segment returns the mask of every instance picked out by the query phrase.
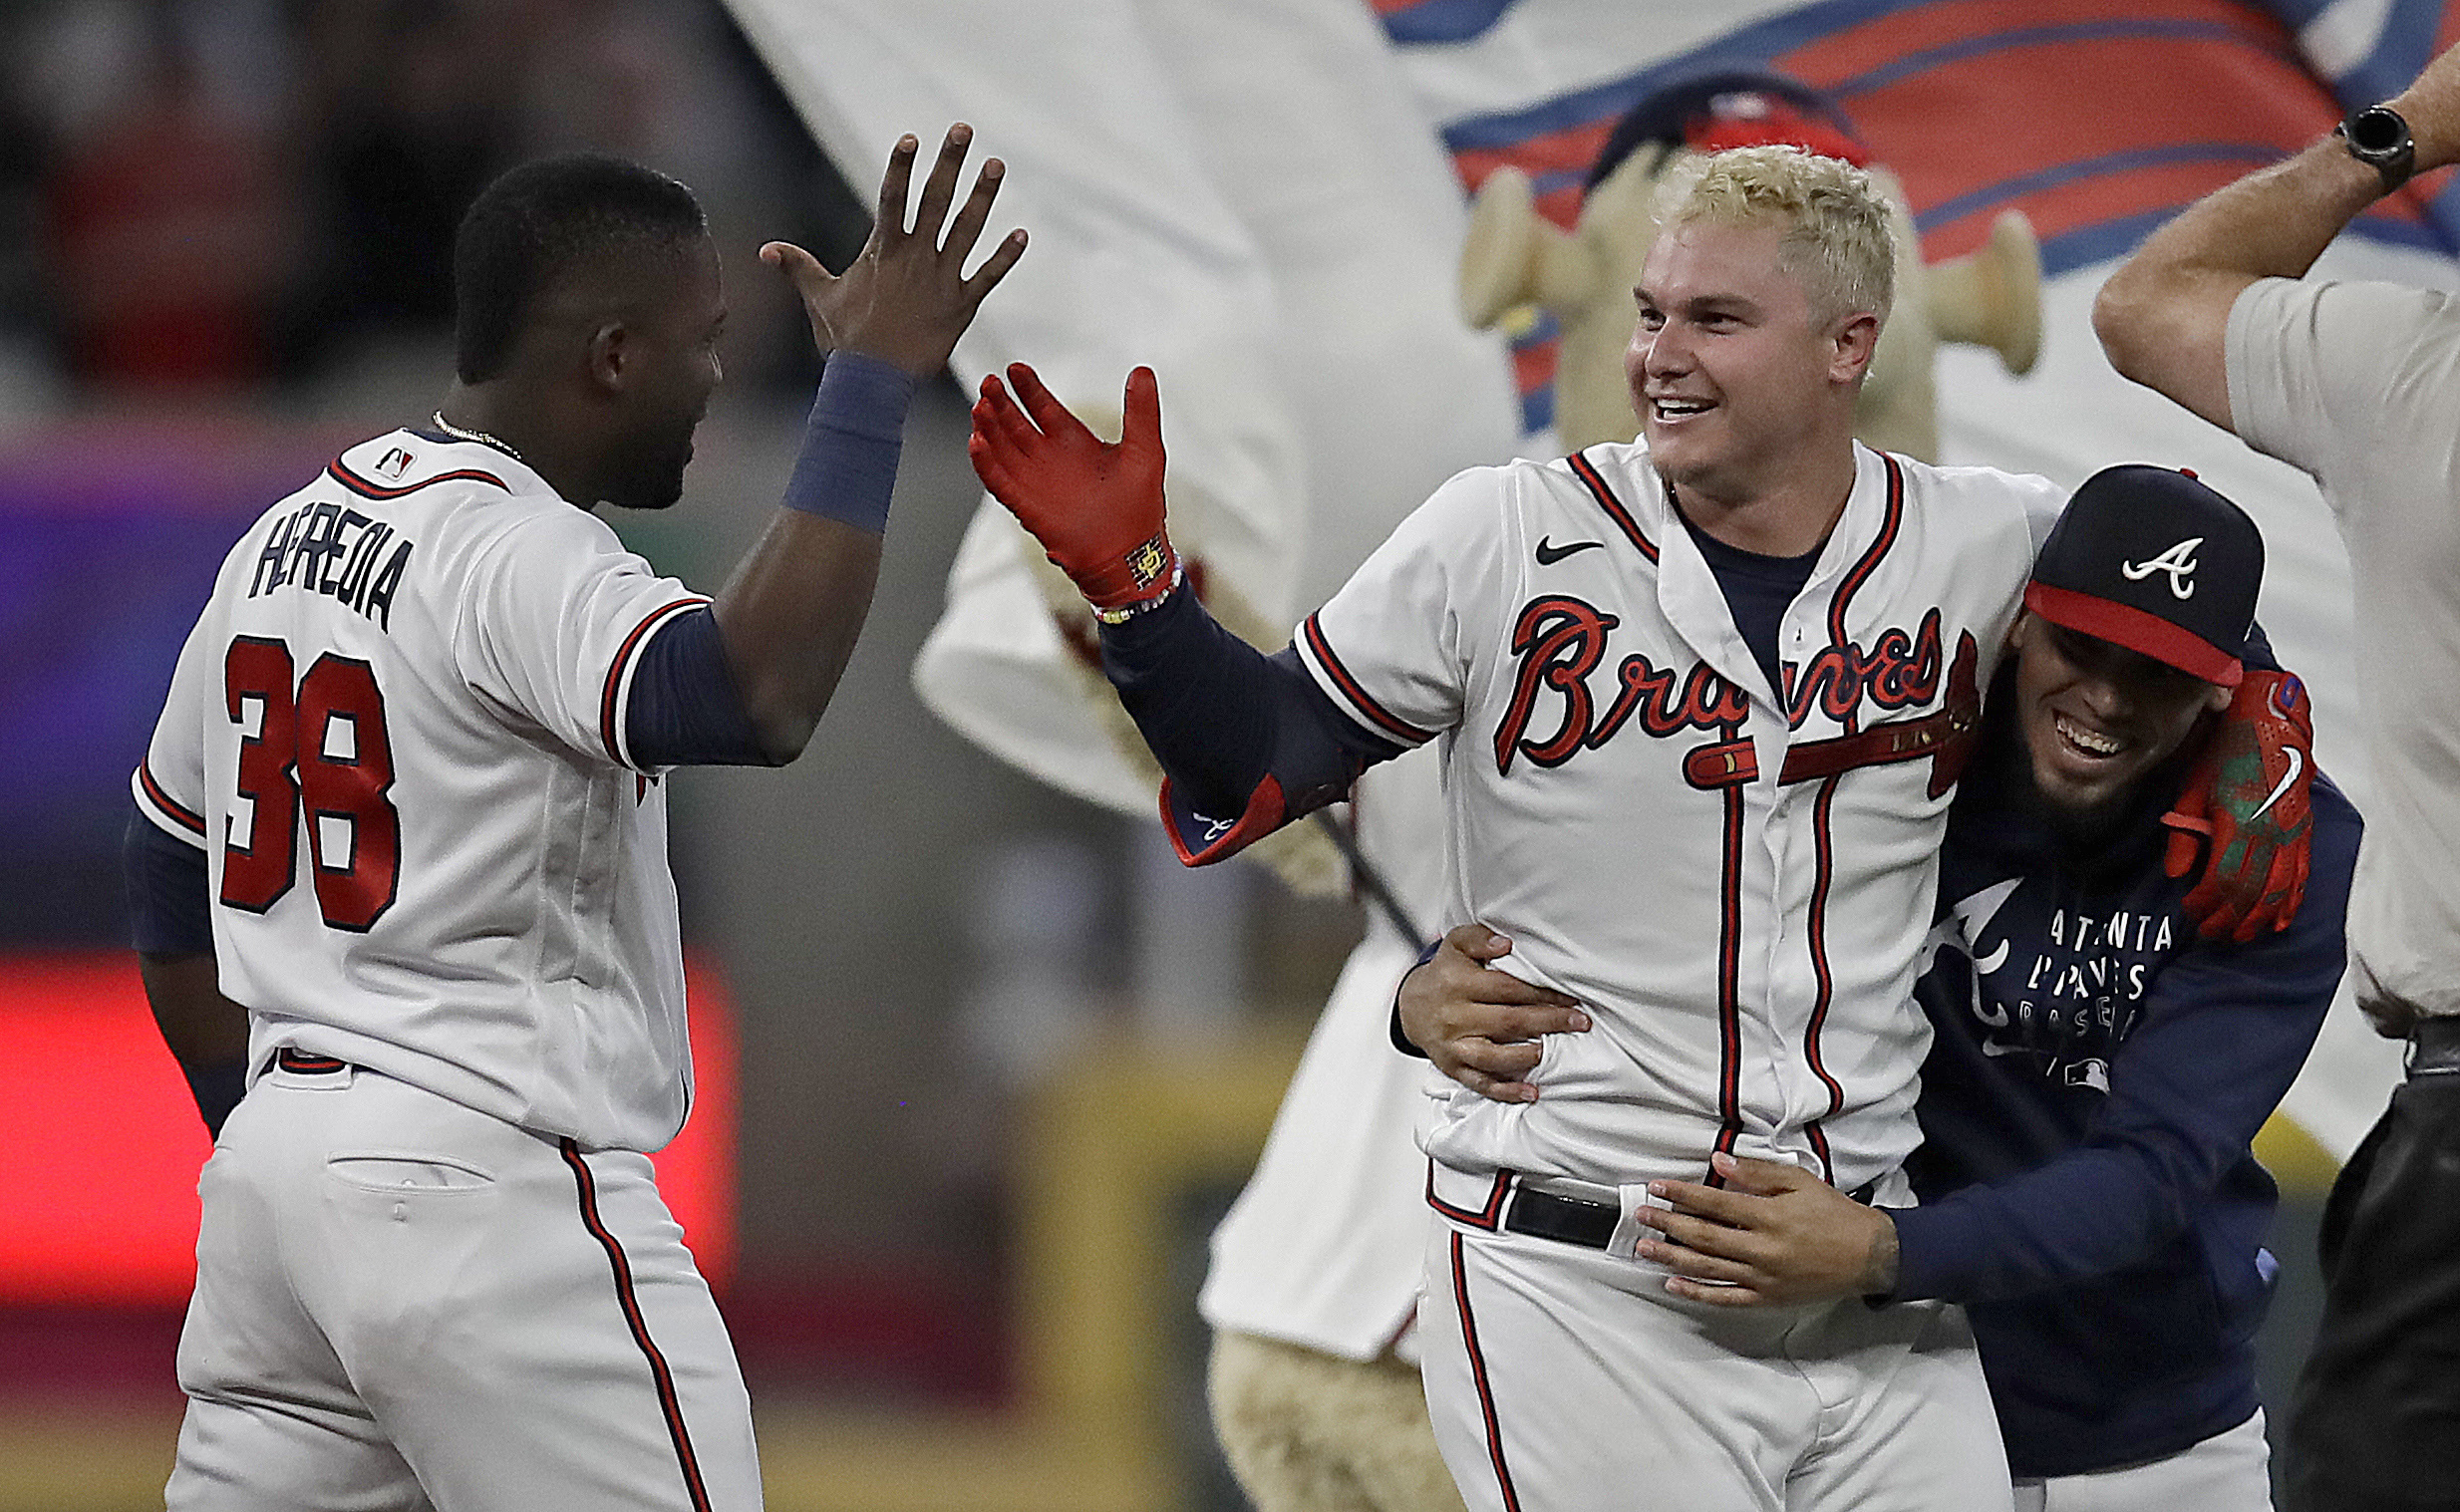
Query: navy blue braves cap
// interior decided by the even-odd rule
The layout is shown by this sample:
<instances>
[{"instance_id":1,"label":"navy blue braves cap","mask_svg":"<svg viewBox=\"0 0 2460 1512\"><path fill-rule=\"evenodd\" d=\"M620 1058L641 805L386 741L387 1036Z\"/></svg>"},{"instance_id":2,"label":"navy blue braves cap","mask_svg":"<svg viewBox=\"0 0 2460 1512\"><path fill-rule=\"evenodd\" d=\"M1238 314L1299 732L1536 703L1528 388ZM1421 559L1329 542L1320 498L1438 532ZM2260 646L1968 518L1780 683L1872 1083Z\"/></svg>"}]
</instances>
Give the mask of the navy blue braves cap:
<instances>
[{"instance_id":1,"label":"navy blue braves cap","mask_svg":"<svg viewBox=\"0 0 2460 1512\"><path fill-rule=\"evenodd\" d=\"M2129 649L2223 687L2235 687L2243 677L2242 661L2262 579L2265 554L2261 532L2244 510L2185 471L2145 464L2123 464L2098 471L2076 489L2040 550L2024 598L2025 607L2040 618Z\"/></svg>"}]
</instances>

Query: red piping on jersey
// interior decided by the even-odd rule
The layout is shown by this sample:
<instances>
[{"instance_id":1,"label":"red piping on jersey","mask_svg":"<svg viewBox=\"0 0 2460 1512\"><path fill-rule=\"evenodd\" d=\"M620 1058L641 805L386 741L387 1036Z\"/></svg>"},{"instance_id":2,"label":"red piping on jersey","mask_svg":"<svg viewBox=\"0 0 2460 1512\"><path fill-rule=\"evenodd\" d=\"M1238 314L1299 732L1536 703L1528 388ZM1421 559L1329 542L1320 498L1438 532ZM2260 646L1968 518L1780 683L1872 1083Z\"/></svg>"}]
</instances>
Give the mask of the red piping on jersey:
<instances>
[{"instance_id":1,"label":"red piping on jersey","mask_svg":"<svg viewBox=\"0 0 2460 1512\"><path fill-rule=\"evenodd\" d=\"M1173 784L1165 776L1159 800L1165 831L1178 860L1185 866L1202 866L1225 858L1281 826L1287 816L1285 798L1278 778L1267 773L1250 795L1246 808L1235 823L1211 841L1192 850L1179 830L1172 804Z\"/></svg>"},{"instance_id":2,"label":"red piping on jersey","mask_svg":"<svg viewBox=\"0 0 2460 1512\"><path fill-rule=\"evenodd\" d=\"M1837 780L1826 776L1814 805L1815 879L1809 904L1806 934L1818 991L1804 1041L1807 1066L1829 1092L1828 1117L1844 1106L1844 1088L1825 1068L1819 1045L1833 1000L1833 975L1825 954L1825 915L1835 866L1830 817ZM1830 645L1849 646L1847 620L1850 600L1869 579L1900 535L1904 508L1903 467L1892 454L1881 454L1886 482L1884 515L1876 538L1845 575L1831 601L1828 618ZM1805 1131L1822 1165L1823 1176L1833 1182L1834 1170L1829 1147L1818 1118L1808 1122ZM1849 735L1857 732L1858 711L1848 713L1842 724Z\"/></svg>"},{"instance_id":3,"label":"red piping on jersey","mask_svg":"<svg viewBox=\"0 0 2460 1512\"><path fill-rule=\"evenodd\" d=\"M1387 733L1412 746L1419 745L1432 738L1432 732L1420 730L1386 711L1371 696L1335 655L1319 626L1317 615L1312 614L1303 622L1302 631L1310 649L1339 689L1361 714Z\"/></svg>"},{"instance_id":4,"label":"red piping on jersey","mask_svg":"<svg viewBox=\"0 0 2460 1512\"><path fill-rule=\"evenodd\" d=\"M1825 912L1834 875L1834 839L1831 826L1831 813L1839 778L1825 778L1813 805L1813 832L1815 851L1815 878L1810 898L1806 934L1817 986L1815 1005L1805 1036L1806 1060L1812 1072L1829 1091L1829 1104L1823 1117L1835 1114L1844 1104L1844 1090L1825 1068L1821 1054L1821 1037L1833 1000L1833 975L1825 954Z\"/></svg>"},{"instance_id":5,"label":"red piping on jersey","mask_svg":"<svg viewBox=\"0 0 2460 1512\"><path fill-rule=\"evenodd\" d=\"M1639 550L1653 564L1659 561L1659 549L1645 534L1635 519L1621 503L1583 451L1565 458L1576 476L1582 481L1604 509Z\"/></svg>"},{"instance_id":6,"label":"red piping on jersey","mask_svg":"<svg viewBox=\"0 0 2460 1512\"><path fill-rule=\"evenodd\" d=\"M395 498L431 485L458 480L472 480L486 483L509 492L509 488L499 476L479 469L456 469L417 482L396 487L386 487L357 476L344 466L338 456L326 469L328 474L346 487L364 496L379 499Z\"/></svg>"},{"instance_id":7,"label":"red piping on jersey","mask_svg":"<svg viewBox=\"0 0 2460 1512\"><path fill-rule=\"evenodd\" d=\"M1814 1152L1821 1163L1823 1179L1833 1186L1835 1182L1834 1167L1830 1148L1819 1119L1814 1119L1805 1124L1805 1131Z\"/></svg>"},{"instance_id":8,"label":"red piping on jersey","mask_svg":"<svg viewBox=\"0 0 2460 1512\"><path fill-rule=\"evenodd\" d=\"M649 1363L659 1402L679 1461L693 1512L709 1512L711 1506L688 1434L669 1367L650 1335L636 1298L629 1264L618 1241L604 1225L597 1210L594 1180L573 1139L565 1137L558 1142L565 1162L575 1173L581 1217L587 1230L601 1244L609 1258L619 1304L634 1340Z\"/></svg>"},{"instance_id":9,"label":"red piping on jersey","mask_svg":"<svg viewBox=\"0 0 2460 1512\"><path fill-rule=\"evenodd\" d=\"M1436 1195L1433 1185L1433 1164L1430 1160L1425 1194L1428 1205L1442 1215L1464 1225L1489 1232L1495 1231L1499 1226L1501 1209L1511 1184L1510 1172L1498 1172L1483 1208L1475 1211L1446 1203Z\"/></svg>"},{"instance_id":10,"label":"red piping on jersey","mask_svg":"<svg viewBox=\"0 0 2460 1512\"><path fill-rule=\"evenodd\" d=\"M1501 1443L1498 1418L1467 1295L1465 1270L1462 1259L1464 1237L1456 1233L1450 1236L1450 1253L1456 1304L1473 1380L1477 1390L1490 1459L1496 1474L1506 1512L1519 1512L1519 1505Z\"/></svg>"},{"instance_id":11,"label":"red piping on jersey","mask_svg":"<svg viewBox=\"0 0 2460 1512\"><path fill-rule=\"evenodd\" d=\"M1849 602L1893 546L1900 532L1903 510L1903 474L1895 456L1881 453L1887 478L1884 516L1878 535L1859 560L1849 569L1832 599L1827 621L1831 646L1849 647L1847 620ZM1843 723L1848 733L1855 731L1858 713L1848 713Z\"/></svg>"},{"instance_id":12,"label":"red piping on jersey","mask_svg":"<svg viewBox=\"0 0 2460 1512\"><path fill-rule=\"evenodd\" d=\"M206 825L203 817L172 800L154 778L148 764L142 761L138 773L140 782L147 796L168 817L201 838L206 834Z\"/></svg>"},{"instance_id":13,"label":"red piping on jersey","mask_svg":"<svg viewBox=\"0 0 2460 1512\"><path fill-rule=\"evenodd\" d=\"M1719 1110L1722 1123L1715 1142L1715 1149L1731 1153L1740 1130L1739 1085L1741 1056L1738 976L1741 926L1741 884L1744 805L1741 786L1723 788L1724 810L1719 942L1718 995L1720 1058L1719 1080ZM1708 1186L1722 1185L1722 1180L1712 1172L1706 1177Z\"/></svg>"},{"instance_id":14,"label":"red piping on jersey","mask_svg":"<svg viewBox=\"0 0 2460 1512\"><path fill-rule=\"evenodd\" d=\"M695 596L671 602L650 613L630 632L614 657L607 674L602 695L601 728L602 742L611 759L622 765L630 765L618 743L616 725L617 700L624 674L636 650L645 639L648 632L667 615L711 602L703 597Z\"/></svg>"}]
</instances>

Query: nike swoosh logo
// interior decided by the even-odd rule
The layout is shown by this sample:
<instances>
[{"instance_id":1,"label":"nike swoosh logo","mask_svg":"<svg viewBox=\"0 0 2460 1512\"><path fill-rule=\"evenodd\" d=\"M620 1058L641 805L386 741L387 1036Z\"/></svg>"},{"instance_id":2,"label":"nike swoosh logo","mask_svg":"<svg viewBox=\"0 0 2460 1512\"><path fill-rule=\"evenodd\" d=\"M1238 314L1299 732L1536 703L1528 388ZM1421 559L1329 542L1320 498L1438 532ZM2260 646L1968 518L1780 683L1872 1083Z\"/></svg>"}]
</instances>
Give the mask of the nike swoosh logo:
<instances>
[{"instance_id":1,"label":"nike swoosh logo","mask_svg":"<svg viewBox=\"0 0 2460 1512\"><path fill-rule=\"evenodd\" d=\"M1579 541L1559 547L1554 546L1548 538L1542 537L1534 552L1537 561L1542 565L1552 565L1581 550L1603 547L1603 541Z\"/></svg>"},{"instance_id":2,"label":"nike swoosh logo","mask_svg":"<svg viewBox=\"0 0 2460 1512\"><path fill-rule=\"evenodd\" d=\"M2262 805L2249 816L2249 823L2260 817L2274 805L2299 778L2304 769L2305 757L2301 751L2293 747L2287 749L2285 753L2290 760L2289 768L2264 801Z\"/></svg>"},{"instance_id":3,"label":"nike swoosh logo","mask_svg":"<svg viewBox=\"0 0 2460 1512\"><path fill-rule=\"evenodd\" d=\"M2029 1053L2032 1048L2020 1045L2006 1045L1986 1039L1980 1043L1980 1048L1986 1058L1999 1058Z\"/></svg>"}]
</instances>

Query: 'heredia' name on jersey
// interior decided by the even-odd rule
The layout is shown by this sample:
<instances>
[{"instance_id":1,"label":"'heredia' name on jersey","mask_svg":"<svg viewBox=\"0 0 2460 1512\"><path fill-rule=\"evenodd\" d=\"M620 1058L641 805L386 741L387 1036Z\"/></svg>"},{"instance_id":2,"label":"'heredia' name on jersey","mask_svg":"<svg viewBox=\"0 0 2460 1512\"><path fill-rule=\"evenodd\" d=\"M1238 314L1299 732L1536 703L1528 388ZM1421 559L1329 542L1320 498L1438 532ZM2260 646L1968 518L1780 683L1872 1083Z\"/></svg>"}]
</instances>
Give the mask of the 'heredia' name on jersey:
<instances>
[{"instance_id":1,"label":"'heredia' name on jersey","mask_svg":"<svg viewBox=\"0 0 2460 1512\"><path fill-rule=\"evenodd\" d=\"M332 501L310 501L274 522L259 554L247 596L252 598L285 586L333 597L388 630L390 606L416 543L389 524Z\"/></svg>"}]
</instances>

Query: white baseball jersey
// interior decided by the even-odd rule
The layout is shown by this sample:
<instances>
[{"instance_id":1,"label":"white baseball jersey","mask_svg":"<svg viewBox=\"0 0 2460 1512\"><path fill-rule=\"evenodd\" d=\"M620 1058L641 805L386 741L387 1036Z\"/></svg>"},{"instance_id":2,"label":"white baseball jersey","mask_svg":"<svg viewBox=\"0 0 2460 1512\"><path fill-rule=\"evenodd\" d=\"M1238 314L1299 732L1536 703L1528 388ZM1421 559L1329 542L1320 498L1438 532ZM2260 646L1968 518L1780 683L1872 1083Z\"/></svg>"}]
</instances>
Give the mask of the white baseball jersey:
<instances>
[{"instance_id":1,"label":"white baseball jersey","mask_svg":"<svg viewBox=\"0 0 2460 1512\"><path fill-rule=\"evenodd\" d=\"M665 788L632 759L623 735L634 660L657 626L707 600L658 573L521 462L483 444L440 442L403 431L357 446L253 524L229 555L179 659L163 713L134 784L140 808L157 825L206 849L221 990L251 1010L251 1065L282 1045L360 1064L528 1129L575 1138L583 1147L656 1151L681 1127L691 1089L676 899L667 861Z\"/></svg>"},{"instance_id":2,"label":"white baseball jersey","mask_svg":"<svg viewBox=\"0 0 2460 1512\"><path fill-rule=\"evenodd\" d=\"M2062 496L2049 481L1977 468L1938 468L1856 448L1856 480L1841 517L1779 629L1784 686L1773 689L1740 638L1720 587L1638 444L1459 474L1419 508L1296 637L1305 664L1336 703L1369 729L1409 744L1442 738L1450 867L1446 922L1483 921L1517 942L1500 967L1580 1000L1596 1028L1545 1040L1534 1104L1498 1104L1455 1088L1425 1139L1429 1154L1460 1171L1521 1170L1611 1185L1700 1176L1711 1149L1802 1163L1849 1191L1894 1170L1918 1138L1911 1107L1928 1033L1907 995L1931 912L1938 846L1951 794L2033 553Z\"/></svg>"}]
</instances>

